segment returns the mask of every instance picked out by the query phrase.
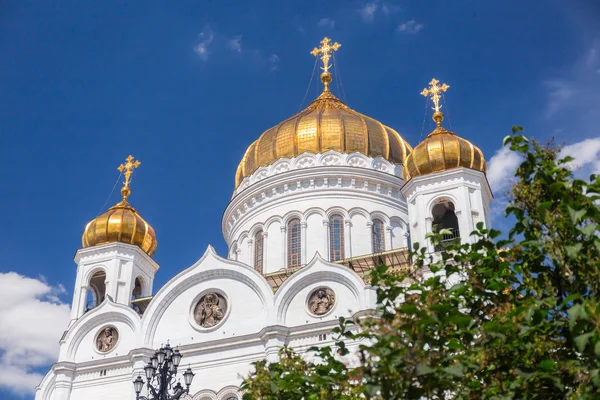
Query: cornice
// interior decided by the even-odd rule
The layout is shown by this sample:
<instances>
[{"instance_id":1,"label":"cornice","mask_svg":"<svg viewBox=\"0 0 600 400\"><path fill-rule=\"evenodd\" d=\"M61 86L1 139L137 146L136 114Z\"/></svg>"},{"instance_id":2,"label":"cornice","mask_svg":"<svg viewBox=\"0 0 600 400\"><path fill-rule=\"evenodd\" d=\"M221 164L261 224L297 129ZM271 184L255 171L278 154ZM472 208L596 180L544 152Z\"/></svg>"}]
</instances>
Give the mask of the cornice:
<instances>
[{"instance_id":1,"label":"cornice","mask_svg":"<svg viewBox=\"0 0 600 400\"><path fill-rule=\"evenodd\" d=\"M423 193L434 192L438 191L440 185L446 185L457 182L462 182L474 188L479 188L483 190L490 200L494 199L486 175L482 172L473 170L468 168L461 167L453 169L416 177L407 182L402 188L401 191L407 201L410 201L418 189Z\"/></svg>"},{"instance_id":2,"label":"cornice","mask_svg":"<svg viewBox=\"0 0 600 400\"><path fill-rule=\"evenodd\" d=\"M129 261L133 260L145 267L149 267L155 272L159 269L159 265L155 261L136 245L127 244L119 242L113 242L77 250L74 260L78 265L108 261L114 259L119 259Z\"/></svg>"},{"instance_id":3,"label":"cornice","mask_svg":"<svg viewBox=\"0 0 600 400\"><path fill-rule=\"evenodd\" d=\"M373 169L351 167L343 165L330 167L317 167L290 171L285 174L269 177L249 188L232 199L224 213L222 223L222 229L226 241L237 225L246 218L274 206L287 202L292 203L300 198L305 199L307 195L313 198L335 196L348 196L348 198L365 198L371 201L379 201L398 208L399 203L405 204L404 198L400 190L403 185L403 181L400 177Z\"/></svg>"},{"instance_id":4,"label":"cornice","mask_svg":"<svg viewBox=\"0 0 600 400\"><path fill-rule=\"evenodd\" d=\"M380 171L393 176L402 177L402 167L394 164L382 157L370 157L358 152L347 154L331 150L324 153L313 154L311 153L304 153L296 157L288 158L281 158L271 165L258 168L253 174L245 178L233 193L232 198L235 197L246 189L267 178L273 176L283 173L300 169L328 166L346 166Z\"/></svg>"}]
</instances>

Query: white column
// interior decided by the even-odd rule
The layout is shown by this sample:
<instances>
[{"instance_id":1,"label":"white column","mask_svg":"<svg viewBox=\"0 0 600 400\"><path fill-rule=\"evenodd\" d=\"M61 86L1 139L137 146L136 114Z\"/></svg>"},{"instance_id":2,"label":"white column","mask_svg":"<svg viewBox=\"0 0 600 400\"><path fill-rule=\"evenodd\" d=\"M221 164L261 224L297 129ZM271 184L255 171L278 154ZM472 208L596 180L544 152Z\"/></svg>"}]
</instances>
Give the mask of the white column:
<instances>
[{"instance_id":1,"label":"white column","mask_svg":"<svg viewBox=\"0 0 600 400\"><path fill-rule=\"evenodd\" d=\"M385 240L385 251L393 249L392 243L393 239L393 235L392 228L391 226L387 226L386 225L385 230L387 234L385 235L389 238Z\"/></svg>"},{"instance_id":2,"label":"white column","mask_svg":"<svg viewBox=\"0 0 600 400\"><path fill-rule=\"evenodd\" d=\"M248 241L248 265L254 268L255 267L254 262L254 249L253 245L254 243L254 239L252 238L251 237Z\"/></svg>"},{"instance_id":3,"label":"white column","mask_svg":"<svg viewBox=\"0 0 600 400\"><path fill-rule=\"evenodd\" d=\"M63 362L55 364L54 371L56 378L54 386L54 390L52 400L69 400L71 392L74 372L75 368L75 363L70 363Z\"/></svg>"},{"instance_id":4,"label":"white column","mask_svg":"<svg viewBox=\"0 0 600 400\"><path fill-rule=\"evenodd\" d=\"M373 222L370 220L366 222L367 236L365 237L368 237L370 241L369 248L371 249L371 253L374 253L375 251L373 244Z\"/></svg>"},{"instance_id":5,"label":"white column","mask_svg":"<svg viewBox=\"0 0 600 400\"><path fill-rule=\"evenodd\" d=\"M344 257L347 258L351 258L352 256L351 235L352 223L350 219L347 219L343 222L345 223L344 240L345 252Z\"/></svg>"},{"instance_id":6,"label":"white column","mask_svg":"<svg viewBox=\"0 0 600 400\"><path fill-rule=\"evenodd\" d=\"M303 265L307 264L308 260L307 259L307 242L306 233L307 223L305 222L301 222L301 254L302 256L301 265Z\"/></svg>"},{"instance_id":7,"label":"white column","mask_svg":"<svg viewBox=\"0 0 600 400\"><path fill-rule=\"evenodd\" d=\"M425 247L427 248L429 252L433 252L434 248L430 240L426 238L427 234L433 231L432 230L433 217L429 216L425 218L425 225L421 230L422 234L420 238L419 243L420 247Z\"/></svg>"},{"instance_id":8,"label":"white column","mask_svg":"<svg viewBox=\"0 0 600 400\"><path fill-rule=\"evenodd\" d=\"M286 238L286 230L287 230L285 225L284 225L280 227L281 235L281 268L286 268L288 267L286 257L287 253Z\"/></svg>"},{"instance_id":9,"label":"white column","mask_svg":"<svg viewBox=\"0 0 600 400\"><path fill-rule=\"evenodd\" d=\"M262 232L263 244L263 273L267 273L267 248L268 238L268 234L267 230Z\"/></svg>"},{"instance_id":10,"label":"white column","mask_svg":"<svg viewBox=\"0 0 600 400\"><path fill-rule=\"evenodd\" d=\"M330 245L329 240L329 222L328 218L323 220L324 234L324 239L325 243L324 247L325 251L325 254L320 255L327 260L331 260L329 245Z\"/></svg>"}]
</instances>

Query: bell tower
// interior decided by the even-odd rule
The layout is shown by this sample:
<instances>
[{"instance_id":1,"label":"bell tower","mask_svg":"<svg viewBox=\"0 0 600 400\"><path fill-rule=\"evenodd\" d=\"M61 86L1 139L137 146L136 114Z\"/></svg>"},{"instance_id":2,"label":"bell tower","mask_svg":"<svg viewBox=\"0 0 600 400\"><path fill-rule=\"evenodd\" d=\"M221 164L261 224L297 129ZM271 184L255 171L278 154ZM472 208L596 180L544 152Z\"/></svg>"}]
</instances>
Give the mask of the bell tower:
<instances>
[{"instance_id":1,"label":"bell tower","mask_svg":"<svg viewBox=\"0 0 600 400\"><path fill-rule=\"evenodd\" d=\"M432 99L434 112L432 117L437 127L427 136L425 140L415 147L404 163L403 177L406 183L401 190L407 202L412 243L419 243L420 247L427 246L429 252L439 251L445 243L458 241L464 243L472 241L471 232L476 229L477 223L482 222L485 227L489 227L489 205L493 197L486 175L487 167L482 151L470 142L445 129L442 125L444 116L441 110L441 94L451 87L446 84L439 85L439 81L433 78L429 87L423 90L421 94ZM426 238L428 233L443 230L450 232L443 235L442 243L434 247Z\"/></svg>"},{"instance_id":2,"label":"bell tower","mask_svg":"<svg viewBox=\"0 0 600 400\"><path fill-rule=\"evenodd\" d=\"M121 190L122 200L103 214L88 223L82 237L82 248L77 251L75 258L78 268L72 307L72 321L78 319L88 311L99 305L108 298L113 302L135 308L133 300L151 296L154 276L160 266L151 258L157 247L156 235L153 229L127 201L131 191L130 186L132 173L141 163L130 156L117 168L125 177L124 185Z\"/></svg>"}]
</instances>

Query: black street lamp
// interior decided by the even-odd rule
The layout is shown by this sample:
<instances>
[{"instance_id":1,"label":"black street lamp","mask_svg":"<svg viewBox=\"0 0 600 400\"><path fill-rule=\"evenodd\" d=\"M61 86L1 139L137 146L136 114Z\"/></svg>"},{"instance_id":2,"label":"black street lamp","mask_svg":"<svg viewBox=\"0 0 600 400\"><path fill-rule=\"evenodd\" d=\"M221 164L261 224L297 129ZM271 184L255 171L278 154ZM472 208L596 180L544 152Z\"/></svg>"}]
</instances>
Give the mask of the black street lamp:
<instances>
[{"instance_id":1,"label":"black street lamp","mask_svg":"<svg viewBox=\"0 0 600 400\"><path fill-rule=\"evenodd\" d=\"M184 381L186 388L184 389L180 381L176 381L177 370L183 356L178 349L172 349L169 344L157 350L144 369L146 377L146 384L151 397L139 396L144 386L144 381L140 375L133 381L136 396L136 400L178 400L183 394L188 393L192 380L195 375L189 367L183 374Z\"/></svg>"}]
</instances>

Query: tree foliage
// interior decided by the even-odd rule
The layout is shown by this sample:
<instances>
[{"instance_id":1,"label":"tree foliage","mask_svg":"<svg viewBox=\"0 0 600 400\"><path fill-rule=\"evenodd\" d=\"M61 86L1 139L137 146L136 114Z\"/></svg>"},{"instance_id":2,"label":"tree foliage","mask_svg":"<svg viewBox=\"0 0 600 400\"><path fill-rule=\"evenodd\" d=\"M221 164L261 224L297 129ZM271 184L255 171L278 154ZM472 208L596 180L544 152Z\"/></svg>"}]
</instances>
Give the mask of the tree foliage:
<instances>
[{"instance_id":1,"label":"tree foliage","mask_svg":"<svg viewBox=\"0 0 600 400\"><path fill-rule=\"evenodd\" d=\"M523 157L505 214L514 216L515 223L505 239L500 239L501 233L478 224L473 244L453 244L434 256L416 244L410 254L414 262L409 271L396 272L381 265L370 272L370 280L377 288L377 309L374 316L351 321L341 318L335 347L312 348L311 358L302 357L289 348L282 349L279 362L269 363L262 361L255 364L256 371L243 382L244 400L359 399L600 399L600 228L600 178L593 175L587 181L576 178L568 167L573 158L558 159L558 148L542 145L518 135L519 126L503 142ZM351 343L358 346L351 354L347 348ZM430 240L437 241L441 237L433 235Z\"/></svg>"}]
</instances>

